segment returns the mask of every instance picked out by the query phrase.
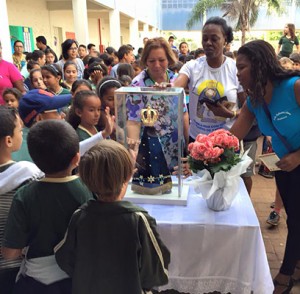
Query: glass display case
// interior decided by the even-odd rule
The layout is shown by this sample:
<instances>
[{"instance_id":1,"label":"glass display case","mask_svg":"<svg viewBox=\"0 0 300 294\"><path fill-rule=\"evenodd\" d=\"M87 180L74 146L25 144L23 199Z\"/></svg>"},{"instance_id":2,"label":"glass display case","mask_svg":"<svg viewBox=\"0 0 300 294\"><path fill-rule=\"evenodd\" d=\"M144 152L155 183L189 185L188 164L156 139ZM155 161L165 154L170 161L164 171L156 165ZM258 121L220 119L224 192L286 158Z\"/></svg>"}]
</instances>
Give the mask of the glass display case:
<instances>
[{"instance_id":1,"label":"glass display case","mask_svg":"<svg viewBox=\"0 0 300 294\"><path fill-rule=\"evenodd\" d=\"M183 127L184 99L184 92L183 88L169 88L163 89L132 87L122 87L115 91L116 139L127 148L132 150L137 154L136 161L136 171L133 176L128 190L127 191L127 196L142 199L149 199L142 203L156 203L170 203L169 199L184 201L183 192L183 181L182 176L173 176L174 168L178 169L178 174L181 175L181 158L183 157L184 145Z\"/></svg>"}]
</instances>

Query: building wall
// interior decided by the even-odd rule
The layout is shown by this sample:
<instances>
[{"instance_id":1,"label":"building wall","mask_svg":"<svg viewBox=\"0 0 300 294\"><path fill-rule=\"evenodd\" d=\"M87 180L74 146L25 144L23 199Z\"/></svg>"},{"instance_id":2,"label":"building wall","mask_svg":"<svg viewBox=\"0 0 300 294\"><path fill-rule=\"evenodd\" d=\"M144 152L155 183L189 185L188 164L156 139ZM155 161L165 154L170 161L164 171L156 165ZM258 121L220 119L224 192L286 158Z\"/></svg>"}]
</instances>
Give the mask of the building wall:
<instances>
[{"instance_id":1,"label":"building wall","mask_svg":"<svg viewBox=\"0 0 300 294\"><path fill-rule=\"evenodd\" d=\"M179 31L187 30L186 24L191 14L192 9L195 4L199 0L161 0L162 30L166 30ZM282 1L282 6L285 10L283 14L279 16L274 10L271 14L268 14L266 5L261 5L259 9L259 16L255 26L252 27L252 30L283 30L285 23L295 23L296 28L300 28L300 18L295 17L300 14L300 7L296 7L293 1L287 1ZM222 16L224 12L219 9L211 9L207 11L206 19L212 16ZM202 30L202 21L200 21L190 30ZM232 25L236 25L234 23L227 22Z\"/></svg>"},{"instance_id":2,"label":"building wall","mask_svg":"<svg viewBox=\"0 0 300 294\"><path fill-rule=\"evenodd\" d=\"M29 0L25 1L21 0L12 0L6 1L7 5L8 17L9 25L20 26L27 26L33 28L34 37L41 35L44 35L49 42L50 47L51 46L50 41L52 38L49 14L49 12L47 9L45 0L33 1L35 0Z\"/></svg>"},{"instance_id":3,"label":"building wall","mask_svg":"<svg viewBox=\"0 0 300 294\"><path fill-rule=\"evenodd\" d=\"M48 10L46 0L8 0L7 5L8 17L9 25L32 27L34 38L40 35L45 36L50 47L59 55L61 52L61 42L66 39L66 32L74 32L74 23L72 10ZM105 6L109 9L114 9L116 6L120 12L128 18L128 25L121 25L121 37L122 43L130 43L129 18L135 18L152 26L158 27L160 23L160 15L158 11L160 8L160 0L155 0L151 1L145 0L133 0L129 1L117 0L98 0L97 2ZM102 19L96 12L88 13L88 26L90 43L100 44L99 24L98 19L100 18L101 39L102 43L105 47L110 46L110 30L109 26L108 17Z\"/></svg>"}]
</instances>

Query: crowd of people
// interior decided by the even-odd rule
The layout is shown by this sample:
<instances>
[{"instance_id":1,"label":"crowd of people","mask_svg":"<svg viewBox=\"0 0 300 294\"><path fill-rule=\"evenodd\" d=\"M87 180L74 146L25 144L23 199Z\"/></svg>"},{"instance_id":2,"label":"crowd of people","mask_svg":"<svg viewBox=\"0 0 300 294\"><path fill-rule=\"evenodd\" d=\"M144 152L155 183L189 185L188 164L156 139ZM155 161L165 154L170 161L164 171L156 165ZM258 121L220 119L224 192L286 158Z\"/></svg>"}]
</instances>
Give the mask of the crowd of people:
<instances>
[{"instance_id":1,"label":"crowd of people","mask_svg":"<svg viewBox=\"0 0 300 294\"><path fill-rule=\"evenodd\" d=\"M32 293L146 293L153 288L168 283L167 269L170 262L170 253L157 233L155 221L146 211L126 201L122 201L132 175L140 176L135 156L116 141L114 93L119 87L183 87L187 93L183 104L183 126L185 143L193 142L198 134L207 134L218 129L228 129L242 141L244 150L248 150L253 162L242 177L250 196L251 192L258 138L263 134L265 138L264 152L274 151L280 158L275 176L277 188L275 203L267 222L277 226L282 206L286 209L288 234L283 264L274 280L275 293L289 293L294 283L300 281L300 224L297 212L299 202L298 191L300 171L300 106L300 63L299 44L293 24L287 24L276 52L270 44L262 40L250 41L235 52L230 52L230 45L233 40L233 30L222 17L210 17L204 25L202 32L202 47L190 52L188 42L181 42L176 48L174 35L167 40L161 37L143 39L144 47L138 48L136 56L132 45L124 44L117 50L108 46L104 53L99 53L94 44L78 44L75 40L67 39L62 44L62 55L58 58L43 35L36 38L37 49L25 56L23 41L14 41L13 64L2 59L2 48L0 43L0 239L2 246L0 257L0 284L5 294ZM131 96L126 103L128 110L128 144L140 145L141 110L148 102ZM262 164L258 173L267 177L274 177ZM166 141L168 151L173 157L171 141ZM148 128L146 135L158 140ZM292 52L295 44L297 52Z\"/></svg>"}]
</instances>

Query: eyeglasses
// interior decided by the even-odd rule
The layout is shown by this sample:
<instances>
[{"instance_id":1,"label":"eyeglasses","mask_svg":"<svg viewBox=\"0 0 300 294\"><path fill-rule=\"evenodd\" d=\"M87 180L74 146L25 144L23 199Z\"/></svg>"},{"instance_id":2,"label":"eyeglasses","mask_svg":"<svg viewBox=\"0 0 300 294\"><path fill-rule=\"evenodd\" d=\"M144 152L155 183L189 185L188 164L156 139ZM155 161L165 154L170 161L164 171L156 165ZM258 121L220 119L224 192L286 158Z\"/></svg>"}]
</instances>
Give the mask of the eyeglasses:
<instances>
[{"instance_id":1,"label":"eyeglasses","mask_svg":"<svg viewBox=\"0 0 300 294\"><path fill-rule=\"evenodd\" d=\"M69 50L75 51L79 49L76 47L71 47L70 46Z\"/></svg>"}]
</instances>

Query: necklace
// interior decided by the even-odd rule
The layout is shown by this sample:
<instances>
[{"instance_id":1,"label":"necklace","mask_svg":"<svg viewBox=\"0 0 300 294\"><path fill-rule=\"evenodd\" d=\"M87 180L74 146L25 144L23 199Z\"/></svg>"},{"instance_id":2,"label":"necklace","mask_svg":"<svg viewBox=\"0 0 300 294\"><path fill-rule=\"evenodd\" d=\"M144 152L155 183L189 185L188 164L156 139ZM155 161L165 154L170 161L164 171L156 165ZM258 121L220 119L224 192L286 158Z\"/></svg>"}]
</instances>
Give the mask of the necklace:
<instances>
[{"instance_id":1,"label":"necklace","mask_svg":"<svg viewBox=\"0 0 300 294\"><path fill-rule=\"evenodd\" d=\"M57 92L53 91L49 91L53 94L56 95L56 96L61 94L63 90L63 87L60 87L60 88Z\"/></svg>"},{"instance_id":2,"label":"necklace","mask_svg":"<svg viewBox=\"0 0 300 294\"><path fill-rule=\"evenodd\" d=\"M164 82L165 82L169 83L170 79L168 71L166 71L165 74L163 81ZM147 73L149 78L153 83L154 84L158 83L151 77L151 76L147 68Z\"/></svg>"},{"instance_id":3,"label":"necklace","mask_svg":"<svg viewBox=\"0 0 300 294\"><path fill-rule=\"evenodd\" d=\"M220 68L224 62L225 62L226 58L223 54L222 57L221 63L216 66L214 66L210 65L207 59L206 60L206 61L209 66L210 67L214 69Z\"/></svg>"}]
</instances>

